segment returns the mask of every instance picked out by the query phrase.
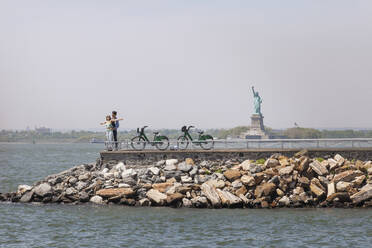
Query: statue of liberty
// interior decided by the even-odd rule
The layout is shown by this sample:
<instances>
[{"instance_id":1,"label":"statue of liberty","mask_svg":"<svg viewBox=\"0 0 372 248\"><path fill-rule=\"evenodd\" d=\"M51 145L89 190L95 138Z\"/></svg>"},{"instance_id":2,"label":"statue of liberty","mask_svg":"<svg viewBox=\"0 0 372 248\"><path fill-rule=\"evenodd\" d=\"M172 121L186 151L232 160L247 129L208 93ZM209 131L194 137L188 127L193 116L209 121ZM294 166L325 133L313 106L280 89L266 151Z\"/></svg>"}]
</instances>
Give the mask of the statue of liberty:
<instances>
[{"instance_id":1,"label":"statue of liberty","mask_svg":"<svg viewBox=\"0 0 372 248\"><path fill-rule=\"evenodd\" d=\"M254 98L254 102L255 114L260 114L258 115L262 116L261 110L262 98L260 97L258 92L255 92L253 85L252 88Z\"/></svg>"}]
</instances>

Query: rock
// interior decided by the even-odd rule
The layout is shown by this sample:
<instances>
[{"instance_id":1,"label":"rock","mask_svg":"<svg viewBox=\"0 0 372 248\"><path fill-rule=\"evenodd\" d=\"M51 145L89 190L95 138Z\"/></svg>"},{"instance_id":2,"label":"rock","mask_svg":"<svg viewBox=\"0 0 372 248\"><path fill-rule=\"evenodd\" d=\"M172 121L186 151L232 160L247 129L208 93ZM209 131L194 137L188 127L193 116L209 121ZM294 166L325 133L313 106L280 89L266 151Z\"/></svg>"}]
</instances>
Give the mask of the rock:
<instances>
[{"instance_id":1,"label":"rock","mask_svg":"<svg viewBox=\"0 0 372 248\"><path fill-rule=\"evenodd\" d=\"M165 171L175 171L177 169L176 165L172 164L168 164L170 165L166 165L164 168Z\"/></svg>"},{"instance_id":2,"label":"rock","mask_svg":"<svg viewBox=\"0 0 372 248\"><path fill-rule=\"evenodd\" d=\"M192 199L191 200L192 205L193 205L198 208L202 208L208 206L208 202L206 197L200 196L198 196Z\"/></svg>"},{"instance_id":3,"label":"rock","mask_svg":"<svg viewBox=\"0 0 372 248\"><path fill-rule=\"evenodd\" d=\"M276 175L274 176L267 182L272 183L273 183L277 185L280 183L280 177Z\"/></svg>"},{"instance_id":4,"label":"rock","mask_svg":"<svg viewBox=\"0 0 372 248\"><path fill-rule=\"evenodd\" d=\"M187 199L188 198L184 198L183 197L182 202L183 207L187 207L188 208L192 207L192 203L191 200Z\"/></svg>"},{"instance_id":5,"label":"rock","mask_svg":"<svg viewBox=\"0 0 372 248\"><path fill-rule=\"evenodd\" d=\"M90 202L97 204L103 204L104 203L102 197L95 195L97 196L92 196L94 197L90 198Z\"/></svg>"},{"instance_id":6,"label":"rock","mask_svg":"<svg viewBox=\"0 0 372 248\"><path fill-rule=\"evenodd\" d=\"M87 183L80 181L76 184L76 188L79 192L80 191L85 188L87 187Z\"/></svg>"},{"instance_id":7,"label":"rock","mask_svg":"<svg viewBox=\"0 0 372 248\"><path fill-rule=\"evenodd\" d=\"M309 159L306 157L302 157L301 156L300 161L299 163L296 163L295 168L297 171L302 172L307 170L309 166Z\"/></svg>"},{"instance_id":8,"label":"rock","mask_svg":"<svg viewBox=\"0 0 372 248\"><path fill-rule=\"evenodd\" d=\"M286 166L286 167L279 169L279 174L280 176L292 174L294 167L295 166Z\"/></svg>"},{"instance_id":9,"label":"rock","mask_svg":"<svg viewBox=\"0 0 372 248\"><path fill-rule=\"evenodd\" d=\"M310 185L310 189L312 193L316 195L318 197L322 197L325 193L319 186L312 182Z\"/></svg>"},{"instance_id":10,"label":"rock","mask_svg":"<svg viewBox=\"0 0 372 248\"><path fill-rule=\"evenodd\" d=\"M165 165L166 161L165 160L161 160L156 163L156 167L159 167Z\"/></svg>"},{"instance_id":11,"label":"rock","mask_svg":"<svg viewBox=\"0 0 372 248\"><path fill-rule=\"evenodd\" d=\"M358 192L354 194L350 197L354 204L358 204L364 201L366 201L372 198L372 184L367 184Z\"/></svg>"},{"instance_id":12,"label":"rock","mask_svg":"<svg viewBox=\"0 0 372 248\"><path fill-rule=\"evenodd\" d=\"M167 196L167 203L171 205L176 203L182 200L185 196L183 194L179 193L174 193Z\"/></svg>"},{"instance_id":13,"label":"rock","mask_svg":"<svg viewBox=\"0 0 372 248\"><path fill-rule=\"evenodd\" d=\"M213 207L219 207L221 203L221 201L217 192L215 188L209 184L207 183L203 183L201 186L201 190L202 192L208 199L211 203Z\"/></svg>"},{"instance_id":14,"label":"rock","mask_svg":"<svg viewBox=\"0 0 372 248\"><path fill-rule=\"evenodd\" d=\"M193 166L190 164L185 163L187 162L181 162L183 163L179 163L177 167L179 168L177 169L184 172L188 172L192 170Z\"/></svg>"},{"instance_id":15,"label":"rock","mask_svg":"<svg viewBox=\"0 0 372 248\"><path fill-rule=\"evenodd\" d=\"M198 170L198 168L199 167L195 166L193 168L189 173L190 176L193 177L197 174Z\"/></svg>"},{"instance_id":16,"label":"rock","mask_svg":"<svg viewBox=\"0 0 372 248\"><path fill-rule=\"evenodd\" d=\"M357 170L349 170L342 172L334 176L333 181L336 183L340 181L349 182L350 182L355 179L355 178L363 175L363 173L361 171Z\"/></svg>"},{"instance_id":17,"label":"rock","mask_svg":"<svg viewBox=\"0 0 372 248\"><path fill-rule=\"evenodd\" d=\"M328 171L326 167L322 165L319 161L315 160L309 165L318 175L323 176L328 174Z\"/></svg>"},{"instance_id":18,"label":"rock","mask_svg":"<svg viewBox=\"0 0 372 248\"><path fill-rule=\"evenodd\" d=\"M146 194L147 198L148 198L153 202L154 202L159 205L163 205L166 201L167 199L167 195L162 193L157 190L153 189L150 189Z\"/></svg>"},{"instance_id":19,"label":"rock","mask_svg":"<svg viewBox=\"0 0 372 248\"><path fill-rule=\"evenodd\" d=\"M20 202L25 203L30 202L34 193L34 191L30 190L31 191L26 191L22 196L20 199Z\"/></svg>"},{"instance_id":20,"label":"rock","mask_svg":"<svg viewBox=\"0 0 372 248\"><path fill-rule=\"evenodd\" d=\"M114 177L114 173L108 172L103 174L105 180L108 180Z\"/></svg>"},{"instance_id":21,"label":"rock","mask_svg":"<svg viewBox=\"0 0 372 248\"><path fill-rule=\"evenodd\" d=\"M278 160L273 158L270 158L266 160L264 164L264 167L267 168L272 168L280 165L279 161Z\"/></svg>"},{"instance_id":22,"label":"rock","mask_svg":"<svg viewBox=\"0 0 372 248\"><path fill-rule=\"evenodd\" d=\"M234 189L235 189L239 188L243 186L242 182L238 179L234 181L233 181L231 185Z\"/></svg>"},{"instance_id":23,"label":"rock","mask_svg":"<svg viewBox=\"0 0 372 248\"><path fill-rule=\"evenodd\" d=\"M285 196L284 196L278 201L279 205L284 206L290 206L290 201L289 197Z\"/></svg>"},{"instance_id":24,"label":"rock","mask_svg":"<svg viewBox=\"0 0 372 248\"><path fill-rule=\"evenodd\" d=\"M79 180L75 177L72 177L67 181L72 185L73 185Z\"/></svg>"},{"instance_id":25,"label":"rock","mask_svg":"<svg viewBox=\"0 0 372 248\"><path fill-rule=\"evenodd\" d=\"M328 159L329 170L332 171L338 167L339 166L336 160L329 158L331 159Z\"/></svg>"},{"instance_id":26,"label":"rock","mask_svg":"<svg viewBox=\"0 0 372 248\"><path fill-rule=\"evenodd\" d=\"M98 195L105 198L109 198L119 196L130 196L134 194L134 193L133 189L129 188L110 188L108 189L102 189L96 192L96 195Z\"/></svg>"},{"instance_id":27,"label":"rock","mask_svg":"<svg viewBox=\"0 0 372 248\"><path fill-rule=\"evenodd\" d=\"M164 193L165 192L172 186L173 186L173 182L166 182L164 183L153 184L152 187L152 188L159 191L160 192Z\"/></svg>"},{"instance_id":28,"label":"rock","mask_svg":"<svg viewBox=\"0 0 372 248\"><path fill-rule=\"evenodd\" d=\"M194 166L195 164L193 159L191 158L186 158L185 160L186 164Z\"/></svg>"},{"instance_id":29,"label":"rock","mask_svg":"<svg viewBox=\"0 0 372 248\"><path fill-rule=\"evenodd\" d=\"M304 187L305 187L309 186L310 182L308 178L306 177L300 177L298 180L299 183Z\"/></svg>"},{"instance_id":30,"label":"rock","mask_svg":"<svg viewBox=\"0 0 372 248\"><path fill-rule=\"evenodd\" d=\"M365 175L361 175L363 176L356 177L352 182L353 185L357 187L359 187L361 184L362 186L362 184L366 178L366 177Z\"/></svg>"},{"instance_id":31,"label":"rock","mask_svg":"<svg viewBox=\"0 0 372 248\"><path fill-rule=\"evenodd\" d=\"M334 158L335 161L337 161L338 165L341 166L344 164L345 160L341 155L337 154L336 154Z\"/></svg>"},{"instance_id":32,"label":"rock","mask_svg":"<svg viewBox=\"0 0 372 248\"><path fill-rule=\"evenodd\" d=\"M335 187L335 186L334 182L330 182L332 183L328 183L327 186L327 197L328 197L336 192Z\"/></svg>"},{"instance_id":33,"label":"rock","mask_svg":"<svg viewBox=\"0 0 372 248\"><path fill-rule=\"evenodd\" d=\"M90 173L84 173L84 174L79 176L78 179L80 181L85 181L89 179L90 177Z\"/></svg>"},{"instance_id":34,"label":"rock","mask_svg":"<svg viewBox=\"0 0 372 248\"><path fill-rule=\"evenodd\" d=\"M247 190L245 186L241 186L238 190L235 191L235 193L237 196L241 195L245 195L247 192Z\"/></svg>"},{"instance_id":35,"label":"rock","mask_svg":"<svg viewBox=\"0 0 372 248\"><path fill-rule=\"evenodd\" d=\"M234 206L242 203L242 200L238 197L231 193L227 191L222 191L224 190L216 189L217 193L221 200L221 202L223 205L230 206Z\"/></svg>"},{"instance_id":36,"label":"rock","mask_svg":"<svg viewBox=\"0 0 372 248\"><path fill-rule=\"evenodd\" d=\"M284 194L284 193L281 189L277 188L276 191L277 195L279 196L283 196Z\"/></svg>"},{"instance_id":37,"label":"rock","mask_svg":"<svg viewBox=\"0 0 372 248\"><path fill-rule=\"evenodd\" d=\"M274 193L275 193L276 189L276 185L273 183L264 183L264 184L257 186L254 192L254 194L256 198L260 198L262 196L269 196Z\"/></svg>"},{"instance_id":38,"label":"rock","mask_svg":"<svg viewBox=\"0 0 372 248\"><path fill-rule=\"evenodd\" d=\"M65 190L65 194L66 196L70 196L76 194L77 194L77 190L76 190L72 187L70 187Z\"/></svg>"},{"instance_id":39,"label":"rock","mask_svg":"<svg viewBox=\"0 0 372 248\"><path fill-rule=\"evenodd\" d=\"M128 169L122 172L121 177L122 175L122 178L130 177L134 178L137 174L137 173L134 169L130 168L132 169Z\"/></svg>"},{"instance_id":40,"label":"rock","mask_svg":"<svg viewBox=\"0 0 372 248\"><path fill-rule=\"evenodd\" d=\"M122 182L126 184L131 186L135 186L137 183L137 181L131 177L124 177L126 178L122 178Z\"/></svg>"},{"instance_id":41,"label":"rock","mask_svg":"<svg viewBox=\"0 0 372 248\"><path fill-rule=\"evenodd\" d=\"M43 183L35 187L34 192L35 194L39 196L44 197L48 196L52 194L52 187L47 183Z\"/></svg>"},{"instance_id":42,"label":"rock","mask_svg":"<svg viewBox=\"0 0 372 248\"><path fill-rule=\"evenodd\" d=\"M124 183L119 183L118 186L118 188L127 188L132 187L128 184Z\"/></svg>"},{"instance_id":43,"label":"rock","mask_svg":"<svg viewBox=\"0 0 372 248\"><path fill-rule=\"evenodd\" d=\"M340 181L340 183L339 181L336 185L337 192L338 191L342 192L347 191L351 188L352 184L352 183Z\"/></svg>"},{"instance_id":44,"label":"rock","mask_svg":"<svg viewBox=\"0 0 372 248\"><path fill-rule=\"evenodd\" d=\"M233 181L241 177L241 172L238 170L228 170L223 173L223 174L229 181Z\"/></svg>"},{"instance_id":45,"label":"rock","mask_svg":"<svg viewBox=\"0 0 372 248\"><path fill-rule=\"evenodd\" d=\"M126 168L123 162L119 162L114 168L119 172L123 172L127 169Z\"/></svg>"},{"instance_id":46,"label":"rock","mask_svg":"<svg viewBox=\"0 0 372 248\"><path fill-rule=\"evenodd\" d=\"M144 198L140 200L139 201L140 206L150 206L151 204L150 200L146 198Z\"/></svg>"},{"instance_id":47,"label":"rock","mask_svg":"<svg viewBox=\"0 0 372 248\"><path fill-rule=\"evenodd\" d=\"M247 186L253 186L257 183L256 182L253 176L243 175L240 180L241 180L242 183Z\"/></svg>"},{"instance_id":48,"label":"rock","mask_svg":"<svg viewBox=\"0 0 372 248\"><path fill-rule=\"evenodd\" d=\"M165 161L165 165L167 166L171 166L174 165L175 166L178 162L178 160L176 159L168 159Z\"/></svg>"},{"instance_id":49,"label":"rock","mask_svg":"<svg viewBox=\"0 0 372 248\"><path fill-rule=\"evenodd\" d=\"M193 181L192 177L185 175L186 176L181 176L181 182L184 183L189 183L193 182Z\"/></svg>"},{"instance_id":50,"label":"rock","mask_svg":"<svg viewBox=\"0 0 372 248\"><path fill-rule=\"evenodd\" d=\"M18 188L17 193L19 194L23 194L28 191L32 190L32 186L26 185L19 185Z\"/></svg>"},{"instance_id":51,"label":"rock","mask_svg":"<svg viewBox=\"0 0 372 248\"><path fill-rule=\"evenodd\" d=\"M337 199L337 201L342 202L349 202L351 201L350 198L349 194L345 192L336 192L338 193L334 193L328 196L326 200L328 202L332 202Z\"/></svg>"},{"instance_id":52,"label":"rock","mask_svg":"<svg viewBox=\"0 0 372 248\"><path fill-rule=\"evenodd\" d=\"M288 158L284 156L280 156L279 158L279 162L281 166L285 167L290 165L289 160Z\"/></svg>"},{"instance_id":53,"label":"rock","mask_svg":"<svg viewBox=\"0 0 372 248\"><path fill-rule=\"evenodd\" d=\"M152 173L152 174L157 176L158 174L159 176L160 170L160 169L156 167L151 167L147 169Z\"/></svg>"}]
</instances>

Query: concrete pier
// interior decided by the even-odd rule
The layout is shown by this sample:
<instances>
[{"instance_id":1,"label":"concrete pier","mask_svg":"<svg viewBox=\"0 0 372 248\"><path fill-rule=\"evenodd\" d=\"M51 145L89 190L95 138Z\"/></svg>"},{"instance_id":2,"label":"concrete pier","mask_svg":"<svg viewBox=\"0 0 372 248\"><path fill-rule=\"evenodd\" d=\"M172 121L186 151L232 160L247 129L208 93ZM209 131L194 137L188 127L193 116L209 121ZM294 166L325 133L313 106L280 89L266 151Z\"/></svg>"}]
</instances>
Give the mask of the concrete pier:
<instances>
[{"instance_id":1,"label":"concrete pier","mask_svg":"<svg viewBox=\"0 0 372 248\"><path fill-rule=\"evenodd\" d=\"M183 160L186 158L191 158L196 161L203 160L207 160L236 159L240 161L248 159L256 160L262 158L267 158L276 153L280 153L285 156L290 157L302 149L279 149L246 149L202 150L170 150L164 151L154 150L132 151L127 150L111 151L102 151L100 154L102 161L106 162L111 160L122 161L128 164L147 164L166 159L173 159ZM309 157L315 157L330 158L337 154L349 159L357 159L366 161L368 160L372 160L372 148L318 148L314 149L307 149Z\"/></svg>"}]
</instances>

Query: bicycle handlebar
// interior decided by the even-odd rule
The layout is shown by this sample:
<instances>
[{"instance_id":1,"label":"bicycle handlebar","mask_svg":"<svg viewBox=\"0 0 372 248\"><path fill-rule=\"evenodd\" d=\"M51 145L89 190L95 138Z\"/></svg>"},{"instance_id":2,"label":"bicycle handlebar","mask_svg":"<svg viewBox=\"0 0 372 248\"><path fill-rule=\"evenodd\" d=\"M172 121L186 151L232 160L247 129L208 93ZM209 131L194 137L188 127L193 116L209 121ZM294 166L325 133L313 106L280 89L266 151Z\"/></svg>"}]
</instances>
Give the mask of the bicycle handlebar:
<instances>
[{"instance_id":1,"label":"bicycle handlebar","mask_svg":"<svg viewBox=\"0 0 372 248\"><path fill-rule=\"evenodd\" d=\"M190 130L190 128L194 128L194 126L189 126L187 130Z\"/></svg>"}]
</instances>

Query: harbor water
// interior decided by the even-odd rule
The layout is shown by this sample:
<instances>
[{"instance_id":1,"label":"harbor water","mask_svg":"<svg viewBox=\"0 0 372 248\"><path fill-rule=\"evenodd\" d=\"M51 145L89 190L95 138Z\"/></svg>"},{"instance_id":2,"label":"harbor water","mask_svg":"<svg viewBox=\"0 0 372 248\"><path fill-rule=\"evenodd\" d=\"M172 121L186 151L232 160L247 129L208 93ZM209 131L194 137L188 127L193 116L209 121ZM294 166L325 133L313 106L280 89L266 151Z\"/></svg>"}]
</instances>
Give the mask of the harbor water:
<instances>
[{"instance_id":1,"label":"harbor water","mask_svg":"<svg viewBox=\"0 0 372 248\"><path fill-rule=\"evenodd\" d=\"M28 204L0 203L0 247L300 247L369 247L372 242L372 211L368 209L215 209L178 209L155 207L127 207L110 205L100 206L89 204L82 205ZM95 162L103 144L0 144L0 192L16 191L18 184L31 184L51 174L56 173L82 163Z\"/></svg>"}]
</instances>

